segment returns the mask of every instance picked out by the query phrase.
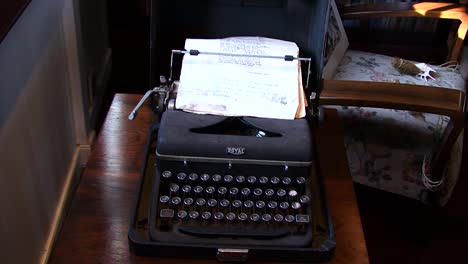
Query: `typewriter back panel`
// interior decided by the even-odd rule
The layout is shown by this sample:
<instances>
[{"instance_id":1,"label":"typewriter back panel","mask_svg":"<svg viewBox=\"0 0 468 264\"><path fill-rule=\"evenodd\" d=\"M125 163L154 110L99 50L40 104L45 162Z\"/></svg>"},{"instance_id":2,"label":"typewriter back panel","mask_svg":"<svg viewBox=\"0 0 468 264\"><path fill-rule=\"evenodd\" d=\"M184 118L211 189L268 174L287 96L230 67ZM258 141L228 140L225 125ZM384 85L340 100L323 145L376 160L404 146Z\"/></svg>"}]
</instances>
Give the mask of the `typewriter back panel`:
<instances>
[{"instance_id":1,"label":"typewriter back panel","mask_svg":"<svg viewBox=\"0 0 468 264\"><path fill-rule=\"evenodd\" d=\"M219 38L237 36L261 36L292 41L297 43L303 56L312 58L311 68L312 72L311 76L312 88L321 75L325 27L329 4L329 0L306 1L302 0L183 0L161 1L152 0L151 41L151 66L150 70L152 87L157 85L157 76L162 75L168 75L169 69L170 53L172 49L182 49L186 38ZM178 76L177 69L181 69L174 63L174 76Z\"/></svg>"}]
</instances>

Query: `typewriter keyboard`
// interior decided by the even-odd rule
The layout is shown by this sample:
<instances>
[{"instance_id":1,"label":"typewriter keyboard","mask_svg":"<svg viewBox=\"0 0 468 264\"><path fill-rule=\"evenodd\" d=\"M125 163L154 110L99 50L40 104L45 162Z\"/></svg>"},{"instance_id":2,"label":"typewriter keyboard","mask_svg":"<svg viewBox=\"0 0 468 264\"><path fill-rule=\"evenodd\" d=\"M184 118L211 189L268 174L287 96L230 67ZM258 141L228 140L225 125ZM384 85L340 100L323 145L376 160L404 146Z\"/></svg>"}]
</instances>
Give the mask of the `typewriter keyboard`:
<instances>
[{"instance_id":1,"label":"typewriter keyboard","mask_svg":"<svg viewBox=\"0 0 468 264\"><path fill-rule=\"evenodd\" d=\"M308 226L311 221L311 211L308 205L311 199L308 190L306 177L251 176L189 173L165 170L160 173L160 180L159 189L156 196L154 217L156 218L155 227L158 231L170 230L197 237L227 237L232 238L271 239L294 235L307 233Z\"/></svg>"}]
</instances>

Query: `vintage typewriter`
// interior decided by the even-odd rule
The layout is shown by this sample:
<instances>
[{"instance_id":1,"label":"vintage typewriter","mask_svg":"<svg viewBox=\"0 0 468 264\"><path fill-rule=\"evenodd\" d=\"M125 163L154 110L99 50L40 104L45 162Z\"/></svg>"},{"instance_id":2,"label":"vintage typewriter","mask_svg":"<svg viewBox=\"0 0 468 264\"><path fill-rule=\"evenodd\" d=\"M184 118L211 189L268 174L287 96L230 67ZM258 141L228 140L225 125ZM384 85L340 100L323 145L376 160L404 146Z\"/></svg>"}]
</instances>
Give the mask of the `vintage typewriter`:
<instances>
[{"instance_id":1,"label":"vintage typewriter","mask_svg":"<svg viewBox=\"0 0 468 264\"><path fill-rule=\"evenodd\" d=\"M313 128L317 95L315 91L307 90L306 95L310 98L307 118L287 120L247 117L231 117L195 114L176 110L178 82L173 80L174 53L181 53L174 49L170 54L169 80L161 76L158 85L146 94L128 118L133 119L145 100L150 97L152 108L158 117L158 121L150 130L145 162L135 208L129 232L129 243L131 251L139 255L216 258L220 261L244 261L248 259L311 261L326 261L332 257L335 247L334 234L323 188L315 153ZM282 37L292 35L299 44L312 43L304 52L311 56L304 80L315 80L321 64L315 57L321 55L323 42L312 35L299 36L300 30L309 29L312 24L321 33L325 22L313 16L328 11L328 1L291 1L241 1L240 7L232 1L170 1L153 2L152 17L167 9L180 11L184 21L173 21L177 25L172 29L184 35L186 27L204 13L210 14L214 21L237 12L253 11L244 22L248 22L286 10L295 15L302 14L310 20L305 26L295 17L287 15L280 19L282 23L297 25L299 31L282 32ZM218 35L220 28L210 28L200 36ZM155 27L150 31L160 33L163 19L159 16ZM172 41L179 38L172 30L167 33ZM167 45L154 35L153 44ZM153 57L165 57L160 51L153 50ZM267 22L262 28L267 29L262 35L276 36L268 32ZM159 68L154 61L152 71L159 72ZM244 34L255 34L259 29L255 29ZM233 29L228 29L222 34L231 34Z\"/></svg>"}]
</instances>

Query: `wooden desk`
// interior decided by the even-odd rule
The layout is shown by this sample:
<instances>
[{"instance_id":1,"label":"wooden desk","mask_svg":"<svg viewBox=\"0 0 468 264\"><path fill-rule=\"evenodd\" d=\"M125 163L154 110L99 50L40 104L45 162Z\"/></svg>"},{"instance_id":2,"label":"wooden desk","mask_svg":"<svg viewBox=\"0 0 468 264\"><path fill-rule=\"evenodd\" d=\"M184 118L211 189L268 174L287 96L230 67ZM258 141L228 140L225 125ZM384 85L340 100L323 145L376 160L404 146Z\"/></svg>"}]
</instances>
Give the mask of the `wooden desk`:
<instances>
[{"instance_id":1,"label":"wooden desk","mask_svg":"<svg viewBox=\"0 0 468 264\"><path fill-rule=\"evenodd\" d=\"M89 161L60 232L50 258L50 263L206 263L207 261L198 260L151 258L136 256L129 252L127 238L127 234L138 188L138 182L144 157L144 147L149 126L154 120L153 114L147 107L143 107L134 121L130 121L126 118L140 98L140 95L116 94ZM319 130L317 139L320 163L325 179L326 188L336 233L337 245L335 256L330 263L368 263L368 257L351 178L348 172L339 123L335 112L330 110L327 114L327 120Z\"/></svg>"}]
</instances>

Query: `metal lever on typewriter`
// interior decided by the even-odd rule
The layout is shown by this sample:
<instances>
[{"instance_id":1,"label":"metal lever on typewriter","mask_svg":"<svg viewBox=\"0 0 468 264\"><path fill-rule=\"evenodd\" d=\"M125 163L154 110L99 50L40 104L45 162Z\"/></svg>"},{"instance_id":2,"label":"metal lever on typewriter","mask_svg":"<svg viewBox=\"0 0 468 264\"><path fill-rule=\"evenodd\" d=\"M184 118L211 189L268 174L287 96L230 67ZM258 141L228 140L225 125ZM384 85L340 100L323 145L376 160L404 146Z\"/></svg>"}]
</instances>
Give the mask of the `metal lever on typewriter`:
<instances>
[{"instance_id":1,"label":"metal lever on typewriter","mask_svg":"<svg viewBox=\"0 0 468 264\"><path fill-rule=\"evenodd\" d=\"M158 113L162 113L168 106L168 101L170 97L171 88L170 87L165 77L166 76L160 76L160 86L159 86L147 91L143 96L135 107L129 115L128 118L129 120L133 120L136 116L139 109L148 98L152 95L156 93L155 111Z\"/></svg>"}]
</instances>

